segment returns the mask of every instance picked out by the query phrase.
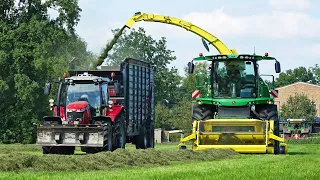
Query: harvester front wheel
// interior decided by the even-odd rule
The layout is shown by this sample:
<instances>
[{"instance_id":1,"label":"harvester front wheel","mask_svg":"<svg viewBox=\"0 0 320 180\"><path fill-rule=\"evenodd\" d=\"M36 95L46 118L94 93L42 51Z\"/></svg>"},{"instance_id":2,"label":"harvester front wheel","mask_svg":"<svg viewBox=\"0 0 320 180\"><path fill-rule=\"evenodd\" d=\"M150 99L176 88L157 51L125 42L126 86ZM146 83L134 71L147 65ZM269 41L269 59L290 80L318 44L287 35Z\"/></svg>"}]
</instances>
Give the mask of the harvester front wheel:
<instances>
[{"instance_id":1,"label":"harvester front wheel","mask_svg":"<svg viewBox=\"0 0 320 180\"><path fill-rule=\"evenodd\" d=\"M213 119L213 114L212 110L209 109L209 106L201 105L197 105L193 106L193 111L192 116L193 120L202 120Z\"/></svg>"},{"instance_id":2,"label":"harvester front wheel","mask_svg":"<svg viewBox=\"0 0 320 180\"><path fill-rule=\"evenodd\" d=\"M280 136L279 128L280 128L278 116L277 109L271 109L267 114L269 118L267 119L270 120L274 120L274 135L279 136ZM274 154L279 154L281 150L280 149L280 142L275 140L274 143Z\"/></svg>"}]
</instances>

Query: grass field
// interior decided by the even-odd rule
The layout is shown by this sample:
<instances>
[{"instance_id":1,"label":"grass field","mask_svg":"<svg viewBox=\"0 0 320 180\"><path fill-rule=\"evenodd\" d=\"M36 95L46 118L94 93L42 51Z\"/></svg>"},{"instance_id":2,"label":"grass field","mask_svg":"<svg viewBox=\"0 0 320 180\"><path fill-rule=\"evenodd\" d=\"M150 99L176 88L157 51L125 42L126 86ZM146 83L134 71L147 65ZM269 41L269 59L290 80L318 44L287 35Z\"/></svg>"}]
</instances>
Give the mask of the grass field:
<instances>
[{"instance_id":1,"label":"grass field","mask_svg":"<svg viewBox=\"0 0 320 180\"><path fill-rule=\"evenodd\" d=\"M118 179L201 179L319 179L320 175L320 145L316 144L289 144L289 155L233 155L232 153L220 158L214 158L209 161L204 161L200 158L193 162L187 160L195 154L175 154L182 157L169 163L160 164L162 163L149 164L144 167L137 167L113 168L106 170L93 170L85 171L84 169L75 171L69 170L51 172L47 170L43 171L25 170L20 172L6 171L0 172L0 179ZM40 148L33 145L0 145L0 159L16 153L23 157L23 155L30 156L42 157ZM173 155L174 156L177 148L176 144L162 144L156 146L156 150ZM146 155L146 159L150 159L147 155L135 150L134 147L129 145L127 149L132 151L125 151L133 153L138 156L142 155ZM77 159L88 156L77 152L78 155L65 157L68 159ZM52 155L51 159L54 162L65 156ZM155 156L161 159L163 155L161 153ZM104 157L102 155L92 156L94 158ZM62 162L61 166L67 165ZM197 154L200 156L204 156L204 154ZM168 157L173 158L173 160L178 157ZM90 162L86 161L82 165ZM6 161L1 161L0 163L4 163Z\"/></svg>"}]
</instances>

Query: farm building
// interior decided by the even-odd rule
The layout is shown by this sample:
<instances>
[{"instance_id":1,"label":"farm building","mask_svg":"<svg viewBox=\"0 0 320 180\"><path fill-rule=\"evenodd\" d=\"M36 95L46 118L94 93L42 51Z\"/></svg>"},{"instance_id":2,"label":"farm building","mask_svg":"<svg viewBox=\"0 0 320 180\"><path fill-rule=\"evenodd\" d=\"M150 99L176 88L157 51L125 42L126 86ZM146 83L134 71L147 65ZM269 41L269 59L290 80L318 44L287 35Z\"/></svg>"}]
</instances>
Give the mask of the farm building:
<instances>
[{"instance_id":1,"label":"farm building","mask_svg":"<svg viewBox=\"0 0 320 180\"><path fill-rule=\"evenodd\" d=\"M279 111L281 111L281 104L284 104L290 96L294 96L297 93L304 93L307 97L315 102L315 104L314 105L317 110L317 117L320 117L320 85L316 85L308 83L302 82L298 82L285 86L277 88L278 92L278 98L275 98L275 104L277 104L279 108Z\"/></svg>"}]
</instances>

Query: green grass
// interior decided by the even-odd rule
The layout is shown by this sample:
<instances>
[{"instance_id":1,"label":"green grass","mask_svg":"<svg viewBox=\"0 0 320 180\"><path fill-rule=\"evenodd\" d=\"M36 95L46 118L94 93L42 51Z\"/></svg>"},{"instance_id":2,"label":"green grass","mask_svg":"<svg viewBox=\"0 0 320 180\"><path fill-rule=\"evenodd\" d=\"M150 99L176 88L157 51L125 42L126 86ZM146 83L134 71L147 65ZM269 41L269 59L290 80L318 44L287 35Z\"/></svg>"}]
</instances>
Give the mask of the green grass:
<instances>
[{"instance_id":1,"label":"green grass","mask_svg":"<svg viewBox=\"0 0 320 180\"><path fill-rule=\"evenodd\" d=\"M17 172L2 172L0 175L0 179L85 179L157 179L319 179L320 175L320 150L319 145L313 144L289 144L289 155L271 155L267 154L257 155L238 155L233 158L208 161L188 162L174 162L169 165L164 166L156 165L147 165L147 167L134 167L118 168L110 170L88 170L90 171L82 170L73 172L69 171L51 172L47 171L33 172L28 171L16 173ZM176 150L176 144L157 145L156 147L161 151L166 150ZM169 154L178 151L167 151ZM126 149L135 149L130 146ZM81 156L74 156L75 158ZM84 161L83 164L88 163ZM137 151L129 151L133 152Z\"/></svg>"}]
</instances>

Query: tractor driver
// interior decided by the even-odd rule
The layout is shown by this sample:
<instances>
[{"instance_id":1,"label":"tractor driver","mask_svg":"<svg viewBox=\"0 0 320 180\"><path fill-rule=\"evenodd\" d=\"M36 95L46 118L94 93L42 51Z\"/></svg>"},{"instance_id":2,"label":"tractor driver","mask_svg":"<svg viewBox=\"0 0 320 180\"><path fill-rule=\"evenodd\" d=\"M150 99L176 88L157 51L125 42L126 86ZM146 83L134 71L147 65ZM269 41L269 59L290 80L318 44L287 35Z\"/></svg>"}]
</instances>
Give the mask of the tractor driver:
<instances>
[{"instance_id":1,"label":"tractor driver","mask_svg":"<svg viewBox=\"0 0 320 180\"><path fill-rule=\"evenodd\" d=\"M94 107L90 105L92 104L89 103L89 96L86 94L85 94L81 95L81 97L79 99L79 101L87 101L90 109L91 118L93 118L94 115L95 117L95 111L96 111Z\"/></svg>"}]
</instances>

